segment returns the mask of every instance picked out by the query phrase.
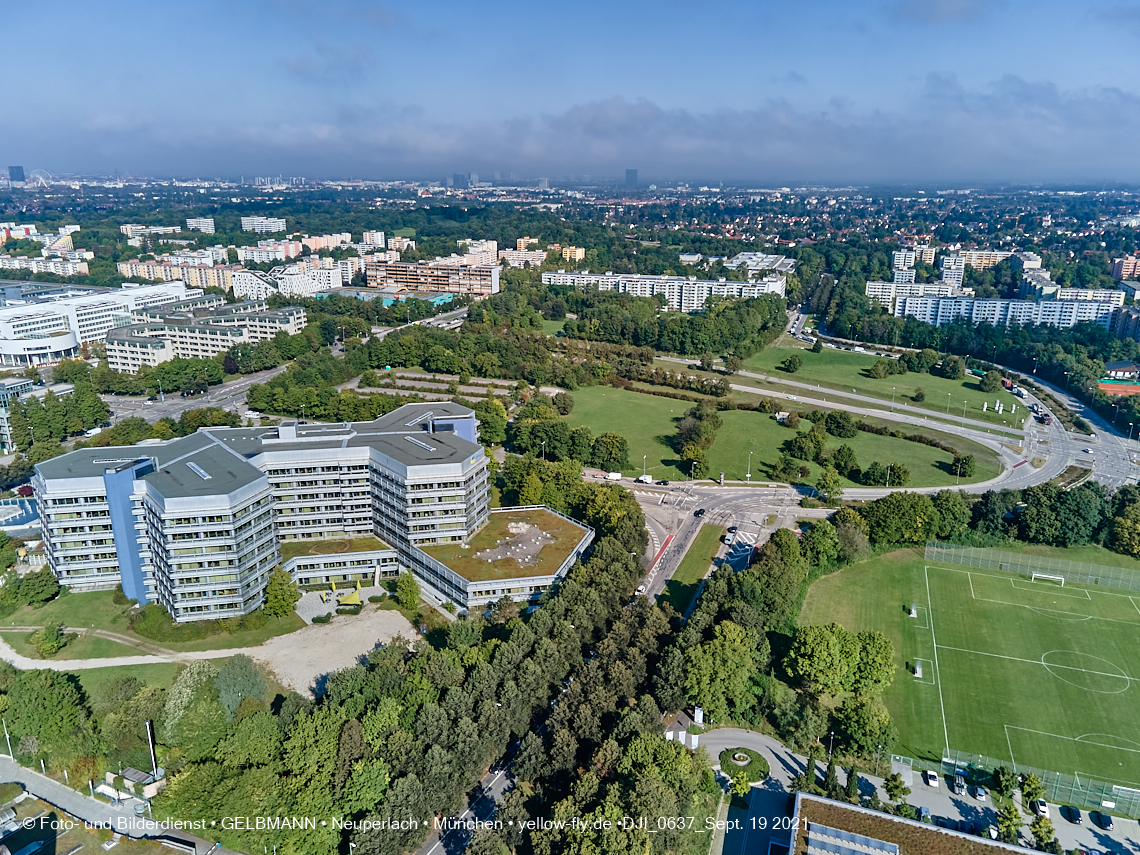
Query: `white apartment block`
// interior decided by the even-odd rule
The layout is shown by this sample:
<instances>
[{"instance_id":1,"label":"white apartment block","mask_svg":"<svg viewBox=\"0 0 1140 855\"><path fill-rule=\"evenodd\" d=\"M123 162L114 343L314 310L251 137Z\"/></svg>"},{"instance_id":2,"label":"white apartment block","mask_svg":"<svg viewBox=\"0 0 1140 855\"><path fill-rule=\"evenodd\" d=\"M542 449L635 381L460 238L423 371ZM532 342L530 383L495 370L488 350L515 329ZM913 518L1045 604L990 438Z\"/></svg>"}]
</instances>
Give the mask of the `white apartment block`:
<instances>
[{"instance_id":1,"label":"white apartment block","mask_svg":"<svg viewBox=\"0 0 1140 855\"><path fill-rule=\"evenodd\" d=\"M190 231L197 231L210 234L215 234L215 223L213 218L188 218L186 221L186 228Z\"/></svg>"},{"instance_id":2,"label":"white apartment block","mask_svg":"<svg viewBox=\"0 0 1140 855\"><path fill-rule=\"evenodd\" d=\"M961 255L950 255L942 258L941 267L942 281L956 285L961 286L964 280L965 260Z\"/></svg>"},{"instance_id":3,"label":"white apartment block","mask_svg":"<svg viewBox=\"0 0 1140 855\"><path fill-rule=\"evenodd\" d=\"M932 297L937 298L974 296L974 289L966 289L944 282L924 283L894 281L892 282L876 281L866 282L865 295L876 300L883 306L893 312L897 300L910 297Z\"/></svg>"},{"instance_id":4,"label":"white apartment block","mask_svg":"<svg viewBox=\"0 0 1140 855\"><path fill-rule=\"evenodd\" d=\"M1052 300L1036 301L981 299L961 297L900 297L895 302L894 315L900 317L913 317L923 322L938 326L960 320L1006 326L1011 324L1052 326L1067 328L1082 322L1096 323L1108 329L1112 329L1117 309L1112 303L1082 300Z\"/></svg>"},{"instance_id":5,"label":"white apartment block","mask_svg":"<svg viewBox=\"0 0 1140 855\"><path fill-rule=\"evenodd\" d=\"M252 271L241 269L232 274L232 293L237 297L244 300L265 300L272 294L278 293L276 282L267 274L260 271Z\"/></svg>"},{"instance_id":6,"label":"white apartment block","mask_svg":"<svg viewBox=\"0 0 1140 855\"><path fill-rule=\"evenodd\" d=\"M283 296L292 296L309 297L319 292L341 287L343 283L342 271L339 267L302 270L299 266L291 265L286 267L274 269L269 275L276 285L277 292Z\"/></svg>"},{"instance_id":7,"label":"white apartment block","mask_svg":"<svg viewBox=\"0 0 1140 855\"><path fill-rule=\"evenodd\" d=\"M277 261L284 261L300 255L302 251L302 244L297 241L259 241L258 246L254 247L241 247L237 248L239 262L263 263Z\"/></svg>"},{"instance_id":8,"label":"white apartment block","mask_svg":"<svg viewBox=\"0 0 1140 855\"><path fill-rule=\"evenodd\" d=\"M703 310L710 296L733 298L753 298L773 293L783 298L786 292L786 277L780 274L772 274L761 279L744 282L735 282L724 280L699 280L680 276L629 274L592 274L588 272L569 272L561 271L542 273L542 284L564 285L585 289L593 288L602 291L611 291L645 297L664 296L668 310L690 313Z\"/></svg>"},{"instance_id":9,"label":"white apartment block","mask_svg":"<svg viewBox=\"0 0 1140 855\"><path fill-rule=\"evenodd\" d=\"M147 226L139 224L125 224L120 226L120 232L130 238L157 236L181 233L181 227L175 226L166 227L158 226Z\"/></svg>"},{"instance_id":10,"label":"white apartment block","mask_svg":"<svg viewBox=\"0 0 1140 855\"><path fill-rule=\"evenodd\" d=\"M898 270L904 270L914 267L917 255L913 249L905 249L893 252L893 269Z\"/></svg>"},{"instance_id":11,"label":"white apartment block","mask_svg":"<svg viewBox=\"0 0 1140 855\"><path fill-rule=\"evenodd\" d=\"M386 249L385 231L379 231L367 230L363 232L361 243L375 248Z\"/></svg>"},{"instance_id":12,"label":"white apartment block","mask_svg":"<svg viewBox=\"0 0 1140 855\"><path fill-rule=\"evenodd\" d=\"M130 278L141 278L153 281L183 281L190 288L204 289L210 287L217 287L227 291L232 289L232 279L236 272L243 270L240 266L221 265L207 266L166 264L156 260L147 262L131 261L117 263L116 268L121 275Z\"/></svg>"},{"instance_id":13,"label":"white apartment block","mask_svg":"<svg viewBox=\"0 0 1140 855\"><path fill-rule=\"evenodd\" d=\"M1040 256L1032 252L1025 251L1013 253L1011 257L1011 264L1015 269L1028 270L1039 270L1042 266L1042 260Z\"/></svg>"},{"instance_id":14,"label":"white apartment block","mask_svg":"<svg viewBox=\"0 0 1140 855\"><path fill-rule=\"evenodd\" d=\"M388 249L393 250L405 250L416 251L416 242L412 239L406 237L394 236L388 239Z\"/></svg>"},{"instance_id":15,"label":"white apartment block","mask_svg":"<svg viewBox=\"0 0 1140 855\"><path fill-rule=\"evenodd\" d=\"M510 267L523 268L528 266L537 267L544 263L546 259L546 252L541 250L519 250L500 250L498 253L498 260L501 264L505 259Z\"/></svg>"},{"instance_id":16,"label":"white apartment block","mask_svg":"<svg viewBox=\"0 0 1140 855\"><path fill-rule=\"evenodd\" d=\"M285 218L277 218L258 216L241 217L241 225L242 231L258 233L273 233L286 231L287 226Z\"/></svg>"},{"instance_id":17,"label":"white apartment block","mask_svg":"<svg viewBox=\"0 0 1140 855\"><path fill-rule=\"evenodd\" d=\"M935 260L935 248L928 245L917 245L911 248L914 252L916 257L916 261L920 261L926 264L933 265Z\"/></svg>"},{"instance_id":18,"label":"white apartment block","mask_svg":"<svg viewBox=\"0 0 1140 855\"><path fill-rule=\"evenodd\" d=\"M86 261L75 261L64 258L37 258L17 256L2 254L0 258L0 269L25 269L37 273L49 273L64 276L86 275L90 272Z\"/></svg>"},{"instance_id":19,"label":"white apartment block","mask_svg":"<svg viewBox=\"0 0 1140 855\"><path fill-rule=\"evenodd\" d=\"M892 272L893 281L900 284L913 283L916 281L916 271L912 268L905 269L895 268Z\"/></svg>"}]
</instances>

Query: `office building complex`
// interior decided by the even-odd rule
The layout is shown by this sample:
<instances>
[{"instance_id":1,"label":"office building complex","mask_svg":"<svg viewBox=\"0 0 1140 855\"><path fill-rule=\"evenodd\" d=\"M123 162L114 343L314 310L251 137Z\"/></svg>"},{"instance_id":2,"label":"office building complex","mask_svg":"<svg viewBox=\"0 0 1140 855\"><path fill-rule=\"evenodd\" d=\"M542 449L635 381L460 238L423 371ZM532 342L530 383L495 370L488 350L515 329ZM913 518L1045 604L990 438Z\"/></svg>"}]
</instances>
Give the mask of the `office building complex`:
<instances>
[{"instance_id":1,"label":"office building complex","mask_svg":"<svg viewBox=\"0 0 1140 855\"><path fill-rule=\"evenodd\" d=\"M213 218L188 218L186 221L186 228L190 231L198 231L209 234L215 234L215 223Z\"/></svg>"},{"instance_id":2,"label":"office building complex","mask_svg":"<svg viewBox=\"0 0 1140 855\"><path fill-rule=\"evenodd\" d=\"M625 169L625 186L628 188L634 188L638 186L638 169Z\"/></svg>"},{"instance_id":3,"label":"office building complex","mask_svg":"<svg viewBox=\"0 0 1140 855\"><path fill-rule=\"evenodd\" d=\"M111 329L130 324L132 311L201 296L201 291L189 289L180 281L158 285L125 285L120 289L105 289L55 298L49 294L45 300L24 305L13 305L0 309L0 366L8 367L51 364L77 355L81 343L102 340Z\"/></svg>"},{"instance_id":4,"label":"office building complex","mask_svg":"<svg viewBox=\"0 0 1140 855\"><path fill-rule=\"evenodd\" d=\"M430 594L468 608L487 605L505 594L521 601L536 597L564 575L593 539L592 530L543 508L491 510L486 455L477 440L478 425L472 410L453 403L408 404L372 422L302 425L290 420L272 428L205 428L186 438L127 447L84 449L38 464L32 485L39 504L48 564L61 583L75 590L106 589L118 584L140 603L159 602L180 622L247 613L262 605L266 581L284 546L299 553L284 564L301 584L373 580L403 567L411 570ZM370 536L383 542L365 552L310 555L291 548L312 540ZM526 542L525 557L511 557L502 543ZM518 574L503 579L506 566L518 567ZM487 527L493 515L501 525Z\"/></svg>"},{"instance_id":5,"label":"office building complex","mask_svg":"<svg viewBox=\"0 0 1140 855\"><path fill-rule=\"evenodd\" d=\"M461 266L439 265L428 262L408 263L396 262L392 263L367 263L365 268L369 287L419 291L471 294L478 296L487 296L499 292L499 281L500 269L497 265L487 266Z\"/></svg>"},{"instance_id":6,"label":"office building complex","mask_svg":"<svg viewBox=\"0 0 1140 855\"><path fill-rule=\"evenodd\" d=\"M307 321L305 309L289 307L271 310L262 299L227 305L223 299L215 295L206 295L198 299L137 311L133 315L134 324L113 329L104 339L109 367L115 371L134 374L143 366L154 366L175 358L209 358L238 344L253 343L271 339L279 332L294 335L302 331Z\"/></svg>"},{"instance_id":7,"label":"office building complex","mask_svg":"<svg viewBox=\"0 0 1140 855\"><path fill-rule=\"evenodd\" d=\"M785 256L754 252L743 252L735 255L723 263L727 269L736 269L743 265L748 271L750 276L761 272L768 271L780 274L794 273L796 268L796 261Z\"/></svg>"},{"instance_id":8,"label":"office building complex","mask_svg":"<svg viewBox=\"0 0 1140 855\"><path fill-rule=\"evenodd\" d=\"M258 233L273 233L286 231L287 225L285 219L259 216L241 217L241 225L242 231Z\"/></svg>"},{"instance_id":9,"label":"office building complex","mask_svg":"<svg viewBox=\"0 0 1140 855\"><path fill-rule=\"evenodd\" d=\"M580 288L595 288L600 291L612 291L645 297L664 296L668 310L690 312L703 311L709 296L733 298L753 298L768 294L785 295L786 279L783 275L773 274L758 280L739 282L723 280L700 280L678 276L630 274L592 274L587 271L569 273L562 271L542 273L542 282L546 284L565 285Z\"/></svg>"}]
</instances>

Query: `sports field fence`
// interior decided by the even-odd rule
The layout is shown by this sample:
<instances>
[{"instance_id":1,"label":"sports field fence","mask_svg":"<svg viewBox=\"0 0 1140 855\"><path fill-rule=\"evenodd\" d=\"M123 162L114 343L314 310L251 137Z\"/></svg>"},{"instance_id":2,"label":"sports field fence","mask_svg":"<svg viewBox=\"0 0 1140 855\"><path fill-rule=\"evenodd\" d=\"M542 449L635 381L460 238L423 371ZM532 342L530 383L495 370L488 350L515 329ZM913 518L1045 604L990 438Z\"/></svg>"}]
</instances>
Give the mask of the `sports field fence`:
<instances>
[{"instance_id":1,"label":"sports field fence","mask_svg":"<svg viewBox=\"0 0 1140 855\"><path fill-rule=\"evenodd\" d=\"M948 543L931 541L927 543L925 549L925 559L929 561L994 570L1031 578L1034 573L1064 576L1066 583L1109 587L1140 592L1140 573L1130 568L1104 565L1036 556L994 549L961 546Z\"/></svg>"},{"instance_id":2,"label":"sports field fence","mask_svg":"<svg viewBox=\"0 0 1140 855\"><path fill-rule=\"evenodd\" d=\"M1005 767L1020 776L1036 774L1044 783L1046 801L1058 805L1071 805L1079 808L1100 810L1119 816L1127 816L1134 819L1140 818L1140 790L1076 775L1071 775L1045 770L1019 763L998 760L978 754L950 749L944 751L941 763L941 775L950 777L961 771L969 784L992 788L992 772L999 767Z\"/></svg>"}]
</instances>

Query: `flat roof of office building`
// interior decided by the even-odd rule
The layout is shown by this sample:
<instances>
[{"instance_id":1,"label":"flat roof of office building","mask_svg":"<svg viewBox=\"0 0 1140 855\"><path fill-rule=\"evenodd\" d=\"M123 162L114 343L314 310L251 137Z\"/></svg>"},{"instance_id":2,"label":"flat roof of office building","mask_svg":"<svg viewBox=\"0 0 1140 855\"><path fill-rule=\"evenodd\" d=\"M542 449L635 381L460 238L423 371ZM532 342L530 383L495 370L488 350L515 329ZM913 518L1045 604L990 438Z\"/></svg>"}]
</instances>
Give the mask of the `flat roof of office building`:
<instances>
[{"instance_id":1,"label":"flat roof of office building","mask_svg":"<svg viewBox=\"0 0 1140 855\"><path fill-rule=\"evenodd\" d=\"M264 477L263 473L250 463L220 445L204 432L164 443L145 445L86 448L37 464L36 468L45 479L101 478L106 471L140 459L155 460L155 471L143 477L166 498L196 497L231 493Z\"/></svg>"}]
</instances>

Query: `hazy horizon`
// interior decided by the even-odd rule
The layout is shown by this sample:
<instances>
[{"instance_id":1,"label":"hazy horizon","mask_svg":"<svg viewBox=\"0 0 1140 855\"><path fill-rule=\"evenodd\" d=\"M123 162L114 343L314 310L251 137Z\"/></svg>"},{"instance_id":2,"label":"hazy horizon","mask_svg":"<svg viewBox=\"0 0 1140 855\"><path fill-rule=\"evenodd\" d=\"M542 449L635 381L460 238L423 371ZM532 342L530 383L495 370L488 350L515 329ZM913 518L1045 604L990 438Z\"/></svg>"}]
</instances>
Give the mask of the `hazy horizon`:
<instances>
[{"instance_id":1,"label":"hazy horizon","mask_svg":"<svg viewBox=\"0 0 1140 855\"><path fill-rule=\"evenodd\" d=\"M215 177L281 174L344 179L440 178L455 172L619 181L626 168L637 168L642 183L680 181L773 184L1112 184L1140 182L1140 166L1130 154L1140 118L1140 79L1130 55L1140 41L1140 1L1081 5L1021 0L877 0L855 4L818 0L797 4L580 3L567 10L498 2L474 9L444 0L403 9L355 0L310 4L287 0L172 7L123 1L97 6L65 1L52 16L68 23L45 38L10 38L6 120L0 128L0 160L55 172ZM9 32L32 34L43 13L25 5L8 10Z\"/></svg>"}]
</instances>

